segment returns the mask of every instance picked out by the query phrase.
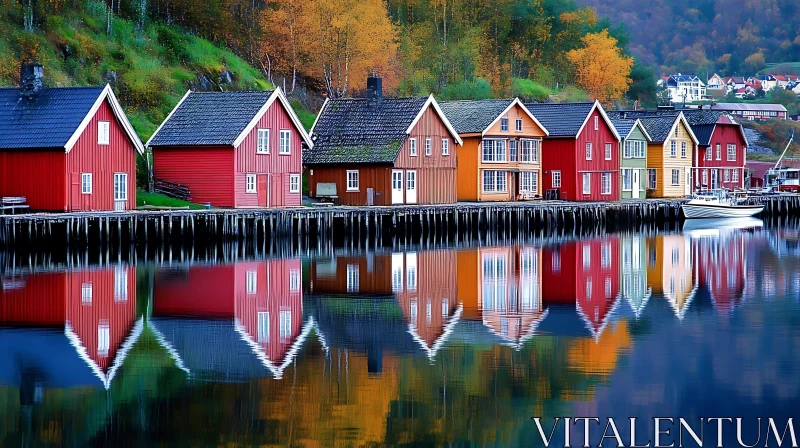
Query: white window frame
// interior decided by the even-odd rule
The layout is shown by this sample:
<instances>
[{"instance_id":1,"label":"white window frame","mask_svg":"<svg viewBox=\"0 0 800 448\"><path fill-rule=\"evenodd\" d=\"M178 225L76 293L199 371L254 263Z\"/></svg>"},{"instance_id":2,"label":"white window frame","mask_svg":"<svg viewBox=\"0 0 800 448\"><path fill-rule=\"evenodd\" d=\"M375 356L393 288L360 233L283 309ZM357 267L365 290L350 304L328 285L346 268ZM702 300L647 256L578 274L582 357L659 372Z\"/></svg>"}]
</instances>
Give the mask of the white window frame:
<instances>
[{"instance_id":1,"label":"white window frame","mask_svg":"<svg viewBox=\"0 0 800 448\"><path fill-rule=\"evenodd\" d=\"M92 194L93 190L93 177L92 173L81 173L81 194Z\"/></svg>"},{"instance_id":2,"label":"white window frame","mask_svg":"<svg viewBox=\"0 0 800 448\"><path fill-rule=\"evenodd\" d=\"M686 158L687 156L687 143L686 141L682 141L681 144L681 156L682 158Z\"/></svg>"},{"instance_id":3,"label":"white window frame","mask_svg":"<svg viewBox=\"0 0 800 448\"><path fill-rule=\"evenodd\" d=\"M110 345L110 327L108 321L101 321L98 326L98 348L97 352L99 357L106 357L109 355Z\"/></svg>"},{"instance_id":4,"label":"white window frame","mask_svg":"<svg viewBox=\"0 0 800 448\"><path fill-rule=\"evenodd\" d=\"M300 174L290 174L289 191L291 193L300 193L301 178Z\"/></svg>"},{"instance_id":5,"label":"white window frame","mask_svg":"<svg viewBox=\"0 0 800 448\"><path fill-rule=\"evenodd\" d=\"M110 145L110 121L98 121L98 145Z\"/></svg>"},{"instance_id":6,"label":"white window frame","mask_svg":"<svg viewBox=\"0 0 800 448\"><path fill-rule=\"evenodd\" d=\"M93 298L93 287L91 282L84 282L81 286L81 301L82 305L91 305Z\"/></svg>"},{"instance_id":7,"label":"white window frame","mask_svg":"<svg viewBox=\"0 0 800 448\"><path fill-rule=\"evenodd\" d=\"M604 159L607 160L611 160L612 158L612 143L605 143L605 155Z\"/></svg>"},{"instance_id":8,"label":"white window frame","mask_svg":"<svg viewBox=\"0 0 800 448\"><path fill-rule=\"evenodd\" d=\"M268 343L270 336L270 326L269 311L257 311L257 338L259 343Z\"/></svg>"},{"instance_id":9,"label":"white window frame","mask_svg":"<svg viewBox=\"0 0 800 448\"><path fill-rule=\"evenodd\" d=\"M445 156L449 156L450 152L449 151L449 145L450 141L449 138L442 138L442 155Z\"/></svg>"},{"instance_id":10,"label":"white window frame","mask_svg":"<svg viewBox=\"0 0 800 448\"><path fill-rule=\"evenodd\" d=\"M248 195L249 194L257 193L257 175L255 174L246 174L246 187L245 191Z\"/></svg>"},{"instance_id":11,"label":"white window frame","mask_svg":"<svg viewBox=\"0 0 800 448\"><path fill-rule=\"evenodd\" d=\"M611 173L601 173L601 195L610 195L612 190L611 183Z\"/></svg>"},{"instance_id":12,"label":"white window frame","mask_svg":"<svg viewBox=\"0 0 800 448\"><path fill-rule=\"evenodd\" d=\"M734 182L738 183L739 181L739 173L738 169L733 169L732 172L732 182Z\"/></svg>"},{"instance_id":13,"label":"white window frame","mask_svg":"<svg viewBox=\"0 0 800 448\"><path fill-rule=\"evenodd\" d=\"M727 161L736 161L736 151L737 149L736 144L727 144Z\"/></svg>"},{"instance_id":14,"label":"white window frame","mask_svg":"<svg viewBox=\"0 0 800 448\"><path fill-rule=\"evenodd\" d=\"M269 154L270 152L269 144L270 130L268 129L257 129L257 143L256 154Z\"/></svg>"},{"instance_id":15,"label":"white window frame","mask_svg":"<svg viewBox=\"0 0 800 448\"><path fill-rule=\"evenodd\" d=\"M531 192L535 193L538 192L538 172L534 171L522 171L520 174L520 181L519 192Z\"/></svg>"},{"instance_id":16,"label":"white window frame","mask_svg":"<svg viewBox=\"0 0 800 448\"><path fill-rule=\"evenodd\" d=\"M647 171L647 183L648 189L655 190L657 187L657 169L652 168L648 168Z\"/></svg>"},{"instance_id":17,"label":"white window frame","mask_svg":"<svg viewBox=\"0 0 800 448\"><path fill-rule=\"evenodd\" d=\"M127 270L122 266L117 266L114 270L114 301L127 301L128 297L128 279Z\"/></svg>"},{"instance_id":18,"label":"white window frame","mask_svg":"<svg viewBox=\"0 0 800 448\"><path fill-rule=\"evenodd\" d=\"M484 163L506 163L506 139L484 139L481 144L481 161Z\"/></svg>"},{"instance_id":19,"label":"white window frame","mask_svg":"<svg viewBox=\"0 0 800 448\"><path fill-rule=\"evenodd\" d=\"M720 143L716 143L715 148L716 156L716 160L719 161L721 160L721 145Z\"/></svg>"},{"instance_id":20,"label":"white window frame","mask_svg":"<svg viewBox=\"0 0 800 448\"><path fill-rule=\"evenodd\" d=\"M677 143L675 140L671 140L670 143L670 158L676 158L677 156Z\"/></svg>"},{"instance_id":21,"label":"white window frame","mask_svg":"<svg viewBox=\"0 0 800 448\"><path fill-rule=\"evenodd\" d=\"M509 119L506 117L502 117L500 120L500 128L501 132L508 132L509 128Z\"/></svg>"},{"instance_id":22,"label":"white window frame","mask_svg":"<svg viewBox=\"0 0 800 448\"><path fill-rule=\"evenodd\" d=\"M359 267L357 264L348 264L346 270L346 291L349 293L359 293L360 278L360 274Z\"/></svg>"},{"instance_id":23,"label":"white window frame","mask_svg":"<svg viewBox=\"0 0 800 448\"><path fill-rule=\"evenodd\" d=\"M561 171L559 170L555 170L551 172L551 180L552 188L561 188L562 182Z\"/></svg>"},{"instance_id":24,"label":"white window frame","mask_svg":"<svg viewBox=\"0 0 800 448\"><path fill-rule=\"evenodd\" d=\"M729 183L730 181L730 170L728 169L724 169L723 172L724 177L724 181L725 183Z\"/></svg>"},{"instance_id":25,"label":"white window frame","mask_svg":"<svg viewBox=\"0 0 800 448\"><path fill-rule=\"evenodd\" d=\"M674 169L674 167L671 171L671 186L680 186L680 179L681 177L680 173L680 169ZM676 181L677 178L677 183Z\"/></svg>"},{"instance_id":26,"label":"white window frame","mask_svg":"<svg viewBox=\"0 0 800 448\"><path fill-rule=\"evenodd\" d=\"M623 158L628 159L632 158L634 141L627 140L625 143L623 151Z\"/></svg>"},{"instance_id":27,"label":"white window frame","mask_svg":"<svg viewBox=\"0 0 800 448\"><path fill-rule=\"evenodd\" d=\"M591 266L591 246L588 244L583 244L582 249L582 262L583 270L588 271Z\"/></svg>"},{"instance_id":28,"label":"white window frame","mask_svg":"<svg viewBox=\"0 0 800 448\"><path fill-rule=\"evenodd\" d=\"M599 130L599 118L600 117L596 116L594 118L594 129L595 131Z\"/></svg>"},{"instance_id":29,"label":"white window frame","mask_svg":"<svg viewBox=\"0 0 800 448\"><path fill-rule=\"evenodd\" d=\"M593 145L592 142L587 142L586 144L585 153L586 151L585 157L586 155L586 160L592 160Z\"/></svg>"},{"instance_id":30,"label":"white window frame","mask_svg":"<svg viewBox=\"0 0 800 448\"><path fill-rule=\"evenodd\" d=\"M509 140L509 162L515 162L519 161L520 157L519 151L520 143L518 140Z\"/></svg>"},{"instance_id":31,"label":"white window frame","mask_svg":"<svg viewBox=\"0 0 800 448\"><path fill-rule=\"evenodd\" d=\"M425 141L425 155L429 157L430 156L432 155L432 139L428 136Z\"/></svg>"},{"instance_id":32,"label":"white window frame","mask_svg":"<svg viewBox=\"0 0 800 448\"><path fill-rule=\"evenodd\" d=\"M523 122L522 118L517 118L515 121L515 131L518 132L522 132L523 130Z\"/></svg>"},{"instance_id":33,"label":"white window frame","mask_svg":"<svg viewBox=\"0 0 800 448\"><path fill-rule=\"evenodd\" d=\"M622 175L622 191L632 191L632 169L623 168L621 169Z\"/></svg>"},{"instance_id":34,"label":"white window frame","mask_svg":"<svg viewBox=\"0 0 800 448\"><path fill-rule=\"evenodd\" d=\"M702 177L701 184L702 185L708 185L708 170L702 170L701 179Z\"/></svg>"},{"instance_id":35,"label":"white window frame","mask_svg":"<svg viewBox=\"0 0 800 448\"><path fill-rule=\"evenodd\" d=\"M292 319L292 313L290 309L281 309L279 312L279 327L280 339L283 341L288 339L291 337Z\"/></svg>"},{"instance_id":36,"label":"white window frame","mask_svg":"<svg viewBox=\"0 0 800 448\"><path fill-rule=\"evenodd\" d=\"M482 191L485 193L506 193L508 190L507 171L493 170L484 170L482 177Z\"/></svg>"},{"instance_id":37,"label":"white window frame","mask_svg":"<svg viewBox=\"0 0 800 448\"><path fill-rule=\"evenodd\" d=\"M415 137L409 139L409 156L415 157L418 155L417 152L417 140Z\"/></svg>"},{"instance_id":38,"label":"white window frame","mask_svg":"<svg viewBox=\"0 0 800 448\"><path fill-rule=\"evenodd\" d=\"M359 170L346 170L346 191L351 192L356 192L360 191L359 186Z\"/></svg>"},{"instance_id":39,"label":"white window frame","mask_svg":"<svg viewBox=\"0 0 800 448\"><path fill-rule=\"evenodd\" d=\"M706 149L705 160L711 161L712 159L713 161L713 151L714 149L710 146Z\"/></svg>"},{"instance_id":40,"label":"white window frame","mask_svg":"<svg viewBox=\"0 0 800 448\"><path fill-rule=\"evenodd\" d=\"M279 153L281 155L291 155L291 141L292 135L291 130L280 130Z\"/></svg>"},{"instance_id":41,"label":"white window frame","mask_svg":"<svg viewBox=\"0 0 800 448\"><path fill-rule=\"evenodd\" d=\"M114 201L128 201L128 173L114 173L113 177L114 185Z\"/></svg>"},{"instance_id":42,"label":"white window frame","mask_svg":"<svg viewBox=\"0 0 800 448\"><path fill-rule=\"evenodd\" d=\"M520 142L519 158L519 162L524 163L539 163L539 157L540 139L521 139Z\"/></svg>"},{"instance_id":43,"label":"white window frame","mask_svg":"<svg viewBox=\"0 0 800 448\"><path fill-rule=\"evenodd\" d=\"M587 195L591 194L591 173L583 173L582 176L582 194Z\"/></svg>"},{"instance_id":44,"label":"white window frame","mask_svg":"<svg viewBox=\"0 0 800 448\"><path fill-rule=\"evenodd\" d=\"M254 295L257 293L258 285L258 272L255 270L247 270L245 274L245 287L247 295Z\"/></svg>"},{"instance_id":45,"label":"white window frame","mask_svg":"<svg viewBox=\"0 0 800 448\"><path fill-rule=\"evenodd\" d=\"M289 284L289 288L290 292L296 292L300 291L301 287L301 273L299 269L291 269L290 272Z\"/></svg>"}]
</instances>

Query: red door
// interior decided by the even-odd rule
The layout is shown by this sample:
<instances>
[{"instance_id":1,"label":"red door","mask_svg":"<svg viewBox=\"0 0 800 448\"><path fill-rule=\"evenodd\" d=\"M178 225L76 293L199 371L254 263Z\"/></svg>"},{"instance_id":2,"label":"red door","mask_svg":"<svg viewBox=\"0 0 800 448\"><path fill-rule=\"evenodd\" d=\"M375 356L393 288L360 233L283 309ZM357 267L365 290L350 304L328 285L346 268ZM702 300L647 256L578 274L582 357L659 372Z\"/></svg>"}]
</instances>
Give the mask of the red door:
<instances>
[{"instance_id":1,"label":"red door","mask_svg":"<svg viewBox=\"0 0 800 448\"><path fill-rule=\"evenodd\" d=\"M270 207L281 206L285 205L284 199L283 180L284 174L277 173L272 175L271 194L272 194L271 199Z\"/></svg>"},{"instance_id":2,"label":"red door","mask_svg":"<svg viewBox=\"0 0 800 448\"><path fill-rule=\"evenodd\" d=\"M270 205L267 203L268 193L268 175L258 175L257 184L258 206L263 207L267 207Z\"/></svg>"},{"instance_id":3,"label":"red door","mask_svg":"<svg viewBox=\"0 0 800 448\"><path fill-rule=\"evenodd\" d=\"M70 173L70 211L79 211L81 208L81 173Z\"/></svg>"}]
</instances>

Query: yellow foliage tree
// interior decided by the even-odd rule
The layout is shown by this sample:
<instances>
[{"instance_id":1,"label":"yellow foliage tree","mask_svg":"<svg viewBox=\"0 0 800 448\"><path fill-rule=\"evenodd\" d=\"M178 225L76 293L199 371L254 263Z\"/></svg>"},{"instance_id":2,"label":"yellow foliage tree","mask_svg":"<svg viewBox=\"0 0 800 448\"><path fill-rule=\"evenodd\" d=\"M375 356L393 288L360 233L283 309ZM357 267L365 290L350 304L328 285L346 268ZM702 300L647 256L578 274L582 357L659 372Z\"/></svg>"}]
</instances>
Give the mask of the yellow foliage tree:
<instances>
[{"instance_id":1,"label":"yellow foliage tree","mask_svg":"<svg viewBox=\"0 0 800 448\"><path fill-rule=\"evenodd\" d=\"M608 34L607 29L597 33L588 33L582 39L583 47L569 51L566 56L569 61L574 65L577 83L592 97L606 103L616 100L622 99L632 81L629 76L634 61L632 57L625 56L617 45L617 40Z\"/></svg>"}]
</instances>

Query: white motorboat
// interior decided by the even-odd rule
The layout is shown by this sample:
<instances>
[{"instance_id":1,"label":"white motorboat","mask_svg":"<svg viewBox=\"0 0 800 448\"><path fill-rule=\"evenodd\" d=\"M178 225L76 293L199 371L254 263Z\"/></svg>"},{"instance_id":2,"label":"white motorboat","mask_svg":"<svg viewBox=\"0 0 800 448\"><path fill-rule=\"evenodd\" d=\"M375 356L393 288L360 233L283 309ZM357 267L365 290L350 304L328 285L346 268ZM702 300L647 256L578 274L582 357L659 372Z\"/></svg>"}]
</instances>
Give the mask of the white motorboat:
<instances>
[{"instance_id":1,"label":"white motorboat","mask_svg":"<svg viewBox=\"0 0 800 448\"><path fill-rule=\"evenodd\" d=\"M739 199L735 196L728 196L723 193L708 192L699 194L686 203L682 204L683 215L688 219L707 218L732 218L751 217L761 212L765 207L761 205L739 205Z\"/></svg>"}]
</instances>

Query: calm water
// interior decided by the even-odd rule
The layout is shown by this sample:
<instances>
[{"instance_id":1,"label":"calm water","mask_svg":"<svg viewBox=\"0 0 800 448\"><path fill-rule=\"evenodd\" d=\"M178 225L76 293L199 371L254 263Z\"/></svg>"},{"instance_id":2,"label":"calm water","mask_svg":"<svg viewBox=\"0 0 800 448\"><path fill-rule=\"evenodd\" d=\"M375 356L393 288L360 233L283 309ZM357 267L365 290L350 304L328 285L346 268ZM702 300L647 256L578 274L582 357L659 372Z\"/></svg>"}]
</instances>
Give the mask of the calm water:
<instances>
[{"instance_id":1,"label":"calm water","mask_svg":"<svg viewBox=\"0 0 800 448\"><path fill-rule=\"evenodd\" d=\"M237 262L232 264L178 263L148 266L108 265L71 271L42 269L4 272L0 300L0 446L266 446L460 445L541 446L532 417L585 417L644 418L637 439L652 439L651 417L745 417L753 422L744 432L747 443L756 441L755 417L797 418L800 401L800 249L797 230L764 228L751 223L720 228L698 226L680 233L657 235L618 234L600 238L534 244L394 252L390 250L348 251L329 256ZM573 444L580 445L582 428L572 427ZM602 426L591 435L596 447ZM712 447L716 432L705 436Z\"/></svg>"}]
</instances>

